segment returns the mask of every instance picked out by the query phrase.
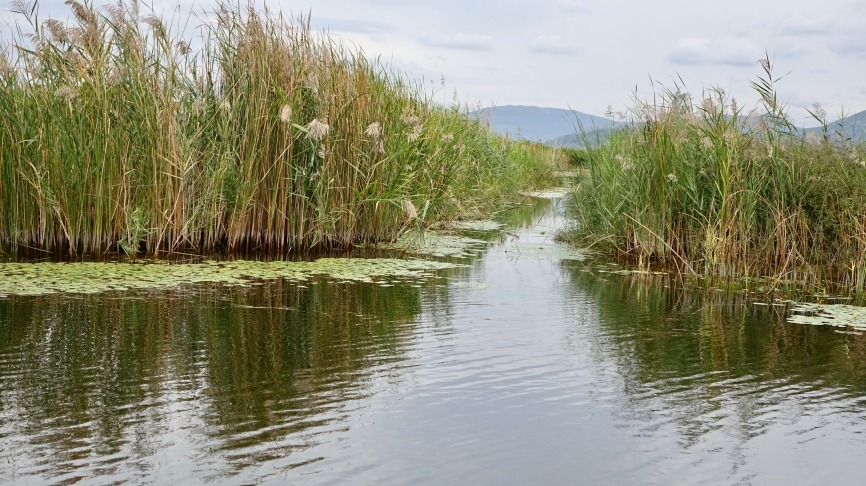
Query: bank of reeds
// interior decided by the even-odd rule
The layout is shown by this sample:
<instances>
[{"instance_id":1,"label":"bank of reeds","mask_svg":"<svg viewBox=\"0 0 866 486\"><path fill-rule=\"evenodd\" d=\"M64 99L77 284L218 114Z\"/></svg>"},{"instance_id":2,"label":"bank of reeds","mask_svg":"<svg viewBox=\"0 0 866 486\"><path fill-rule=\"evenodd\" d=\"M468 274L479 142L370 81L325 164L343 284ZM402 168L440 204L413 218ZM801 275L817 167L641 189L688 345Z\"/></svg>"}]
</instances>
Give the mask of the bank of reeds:
<instances>
[{"instance_id":1,"label":"bank of reeds","mask_svg":"<svg viewBox=\"0 0 866 486\"><path fill-rule=\"evenodd\" d=\"M201 27L178 32L135 0L97 8L92 3L69 0L71 24L40 18L37 3L14 2L24 24L0 58L0 252L15 253L32 250L87 254L114 252L161 254L183 251L282 251L319 246L347 247L357 243L391 239L426 206L424 217L433 220L494 203L508 186L529 183L536 174L523 170L539 161L523 159L521 145L499 139L457 107L446 108L431 102L419 84L323 34L311 31L308 18L286 19L282 14L223 6L200 19Z\"/></svg>"},{"instance_id":2,"label":"bank of reeds","mask_svg":"<svg viewBox=\"0 0 866 486\"><path fill-rule=\"evenodd\" d=\"M775 81L769 59L761 62L764 71L752 85L762 99L761 116L747 115L719 90L710 90L698 106L683 89L663 90L652 103L641 104L633 110L638 122L617 133L606 145L586 149L590 176L579 186L574 197L576 224L570 237L581 244L607 248L639 264L675 267L687 274L717 278L769 277L772 282L795 282L817 286L836 283L857 291L866 290L866 174L864 146L825 137L805 137L793 127L775 93Z\"/></svg>"}]
</instances>

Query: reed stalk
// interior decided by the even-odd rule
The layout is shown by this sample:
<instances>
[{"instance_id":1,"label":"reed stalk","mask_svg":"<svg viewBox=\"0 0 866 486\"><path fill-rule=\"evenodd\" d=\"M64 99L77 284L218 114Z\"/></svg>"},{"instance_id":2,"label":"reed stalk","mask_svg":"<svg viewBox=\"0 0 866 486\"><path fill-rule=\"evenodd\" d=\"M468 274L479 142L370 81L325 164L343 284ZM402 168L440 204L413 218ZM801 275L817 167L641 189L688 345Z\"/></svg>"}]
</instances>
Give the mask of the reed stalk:
<instances>
[{"instance_id":1,"label":"reed stalk","mask_svg":"<svg viewBox=\"0 0 866 486\"><path fill-rule=\"evenodd\" d=\"M71 23L39 17L38 3L15 2L14 8L24 21L11 45L3 47L0 68L0 251L15 254L35 250L94 256L119 251L129 254L169 255L183 251L283 252L316 247L343 247L395 238L410 218L403 209L408 201L419 207L429 203L428 222L492 208L514 186L531 184L551 171L545 156L525 161L525 144L504 141L467 116L465 109L434 104L419 84L323 33L312 32L308 17L287 18L282 13L221 5L210 17L205 16L193 37L150 12L137 0L97 8L88 1L69 0Z\"/></svg>"},{"instance_id":2,"label":"reed stalk","mask_svg":"<svg viewBox=\"0 0 866 486\"><path fill-rule=\"evenodd\" d=\"M771 63L768 58L761 62L763 72L752 85L761 98L760 114L746 114L718 88L704 92L699 104L680 86L660 92L652 103L638 103L633 111L635 123L613 136L607 145L587 147L586 155L590 176L578 187L574 199L575 228L569 236L577 243L606 249L641 265L675 267L686 273L719 280L770 276L775 285L792 281L820 288L830 282L863 293L866 258L866 170L863 145L830 142L828 138L806 137L795 129L776 95Z\"/></svg>"}]
</instances>

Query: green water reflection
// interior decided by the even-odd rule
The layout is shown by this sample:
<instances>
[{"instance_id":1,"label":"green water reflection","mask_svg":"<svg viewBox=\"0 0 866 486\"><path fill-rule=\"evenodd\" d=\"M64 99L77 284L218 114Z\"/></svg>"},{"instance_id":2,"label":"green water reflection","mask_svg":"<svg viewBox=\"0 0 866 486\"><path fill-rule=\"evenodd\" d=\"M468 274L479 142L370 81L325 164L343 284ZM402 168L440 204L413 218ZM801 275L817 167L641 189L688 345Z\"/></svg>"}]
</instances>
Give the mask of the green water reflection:
<instances>
[{"instance_id":1,"label":"green water reflection","mask_svg":"<svg viewBox=\"0 0 866 486\"><path fill-rule=\"evenodd\" d=\"M521 243L548 244L558 220L547 201L537 201L507 214L508 233L477 235L493 243L465 267L444 271L433 278L396 278L376 283L340 283L320 276L306 282L275 281L248 288L203 284L173 290L0 298L0 483L63 483L286 483L287 479L307 483L397 483L408 476L434 484L470 478L487 485L536 477L552 482L586 478L588 483L667 483L671 473L703 471L706 475L684 477L685 483L746 483L777 478L811 479L809 471L841 483L862 477L861 463L843 459L861 450L866 432L866 336L786 323L783 311L730 295L684 289L669 277L599 274L598 265L512 251ZM799 450L794 466L769 460L777 450ZM844 467L822 466L839 457Z\"/></svg>"},{"instance_id":2,"label":"green water reflection","mask_svg":"<svg viewBox=\"0 0 866 486\"><path fill-rule=\"evenodd\" d=\"M866 336L856 333L840 332L833 328L785 323L785 309L747 299L738 294L712 292L679 286L672 276L616 275L600 273L588 266L565 262L576 288L591 295L596 303L599 315L598 321L606 342L625 369L623 376L646 384L670 377L688 377L723 371L733 376L759 376L769 381L777 377L794 378L802 382L820 382L827 386L842 385L857 390L866 390Z\"/></svg>"},{"instance_id":3,"label":"green water reflection","mask_svg":"<svg viewBox=\"0 0 866 486\"><path fill-rule=\"evenodd\" d=\"M108 468L99 474L113 471L112 461L150 468L147 458L156 455L168 440L163 434L181 425L212 451L239 449L270 442L274 447L260 447L232 456L240 466L308 445L303 440L281 443L277 440L341 418L339 413L322 413L339 409L341 403L364 396L371 368L401 360L404 349L412 341L411 325L420 308L418 281L387 287L370 284L338 284L323 279L304 285L277 282L251 289L226 289L205 285L183 292L164 292L131 296L127 294L75 297L54 296L0 299L0 437L2 456L16 465L14 473L0 467L0 476L37 474L74 480L76 469Z\"/></svg>"}]
</instances>

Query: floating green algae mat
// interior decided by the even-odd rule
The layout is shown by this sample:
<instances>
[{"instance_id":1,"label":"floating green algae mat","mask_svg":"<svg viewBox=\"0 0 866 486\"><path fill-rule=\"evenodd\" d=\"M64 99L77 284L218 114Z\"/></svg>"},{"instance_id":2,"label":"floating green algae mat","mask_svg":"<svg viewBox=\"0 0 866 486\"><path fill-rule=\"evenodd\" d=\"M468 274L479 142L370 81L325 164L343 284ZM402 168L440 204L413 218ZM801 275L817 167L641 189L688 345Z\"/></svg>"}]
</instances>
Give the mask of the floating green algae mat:
<instances>
[{"instance_id":1,"label":"floating green algae mat","mask_svg":"<svg viewBox=\"0 0 866 486\"><path fill-rule=\"evenodd\" d=\"M518 257L546 258L564 260L585 261L591 254L588 249L574 248L566 245L558 244L539 244L528 242L517 242L507 246L505 251L509 256Z\"/></svg>"},{"instance_id":2,"label":"floating green algae mat","mask_svg":"<svg viewBox=\"0 0 866 486\"><path fill-rule=\"evenodd\" d=\"M381 249L404 251L409 253L439 257L473 257L488 246L488 242L477 239L428 231L421 233L413 230L404 234L393 243L378 245Z\"/></svg>"},{"instance_id":3,"label":"floating green algae mat","mask_svg":"<svg viewBox=\"0 0 866 486\"><path fill-rule=\"evenodd\" d=\"M479 220L475 221L456 221L448 223L445 228L450 230L465 231L474 231L483 232L500 230L504 228L504 224L489 220Z\"/></svg>"},{"instance_id":4,"label":"floating green algae mat","mask_svg":"<svg viewBox=\"0 0 866 486\"><path fill-rule=\"evenodd\" d=\"M41 295L57 293L77 293L90 294L109 291L121 291L133 289L167 289L195 283L219 283L230 285L249 286L260 280L284 279L302 282L315 275L328 276L337 280L353 282L372 282L378 278L421 278L433 276L434 271L458 266L451 263L413 259L322 258L311 262L272 261L268 262L246 261L207 262L195 264L145 263L103 263L93 262L71 263L0 263L0 297L12 295Z\"/></svg>"},{"instance_id":5,"label":"floating green algae mat","mask_svg":"<svg viewBox=\"0 0 866 486\"><path fill-rule=\"evenodd\" d=\"M850 328L858 330L866 331L866 307L862 307L844 304L827 304L797 303L791 306L791 315L787 318L788 322L792 323L808 325L824 325Z\"/></svg>"}]
</instances>

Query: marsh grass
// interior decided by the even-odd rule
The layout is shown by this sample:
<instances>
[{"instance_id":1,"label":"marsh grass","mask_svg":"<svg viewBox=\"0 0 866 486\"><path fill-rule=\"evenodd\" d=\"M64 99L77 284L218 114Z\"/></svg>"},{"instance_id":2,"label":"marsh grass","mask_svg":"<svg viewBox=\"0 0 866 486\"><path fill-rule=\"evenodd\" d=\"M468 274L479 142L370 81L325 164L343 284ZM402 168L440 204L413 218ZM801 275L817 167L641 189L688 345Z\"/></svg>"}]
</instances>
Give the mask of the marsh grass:
<instances>
[{"instance_id":1,"label":"marsh grass","mask_svg":"<svg viewBox=\"0 0 866 486\"><path fill-rule=\"evenodd\" d=\"M709 277L713 284L726 279L770 277L771 286L794 282L815 287L836 284L861 292L866 290L866 159L863 146L832 142L826 137L815 139L796 133L775 93L776 82L769 59L761 61L763 72L752 85L762 99L761 116L747 115L720 90L708 90L699 104L683 89L664 90L650 103L639 103L633 110L637 123L615 134L606 145L586 149L590 177L581 183L574 198L576 225L569 237L581 244L604 247L642 266L674 266L686 275Z\"/></svg>"},{"instance_id":2,"label":"marsh grass","mask_svg":"<svg viewBox=\"0 0 866 486\"><path fill-rule=\"evenodd\" d=\"M500 139L469 118L459 106L445 107L432 103L419 84L327 36L310 30L309 17L287 18L276 12L238 9L225 4L201 20L199 28L180 31L133 0L98 8L91 3L68 0L71 23L40 19L37 3L16 2L13 9L24 19L0 63L0 251L15 254L33 250L82 255L120 251L130 254L170 254L184 251L277 252L318 247L347 247L357 243L392 239L416 217L404 208L428 206L427 221L485 212L510 191L551 178L555 156L531 146Z\"/></svg>"}]
</instances>

